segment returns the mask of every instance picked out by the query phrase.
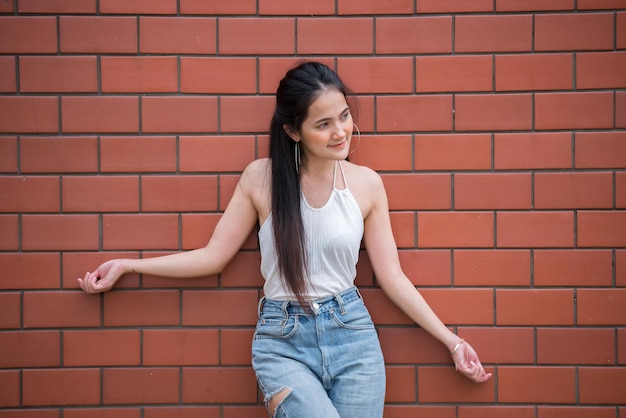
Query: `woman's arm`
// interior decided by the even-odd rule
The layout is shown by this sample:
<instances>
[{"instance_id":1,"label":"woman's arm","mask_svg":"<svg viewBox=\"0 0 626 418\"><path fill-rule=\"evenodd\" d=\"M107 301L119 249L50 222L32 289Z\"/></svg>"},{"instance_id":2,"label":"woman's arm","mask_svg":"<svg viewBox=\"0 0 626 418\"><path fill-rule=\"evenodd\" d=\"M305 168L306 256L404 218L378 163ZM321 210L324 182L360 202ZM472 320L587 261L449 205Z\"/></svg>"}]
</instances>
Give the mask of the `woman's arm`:
<instances>
[{"instance_id":1,"label":"woman's arm","mask_svg":"<svg viewBox=\"0 0 626 418\"><path fill-rule=\"evenodd\" d=\"M140 259L118 259L105 262L94 271L77 280L80 286L86 293L97 293L110 290L120 277L124 274L133 272L175 278L201 277L220 273L241 247L253 229L258 219L257 210L254 205L250 188L254 182L244 180L252 175L246 170L242 175L231 200L215 229L207 245L199 249L159 257ZM243 187L244 183L250 187Z\"/></svg>"},{"instance_id":2,"label":"woman's arm","mask_svg":"<svg viewBox=\"0 0 626 418\"><path fill-rule=\"evenodd\" d=\"M391 227L387 198L383 183L378 174L373 174L369 180L369 189L373 196L371 208L365 219L364 243L378 282L389 298L408 316L421 327L442 343L450 350L457 370L476 382L481 382L490 378L492 374L487 374L484 370L472 348L447 328L431 308L419 292L402 271Z\"/></svg>"}]
</instances>

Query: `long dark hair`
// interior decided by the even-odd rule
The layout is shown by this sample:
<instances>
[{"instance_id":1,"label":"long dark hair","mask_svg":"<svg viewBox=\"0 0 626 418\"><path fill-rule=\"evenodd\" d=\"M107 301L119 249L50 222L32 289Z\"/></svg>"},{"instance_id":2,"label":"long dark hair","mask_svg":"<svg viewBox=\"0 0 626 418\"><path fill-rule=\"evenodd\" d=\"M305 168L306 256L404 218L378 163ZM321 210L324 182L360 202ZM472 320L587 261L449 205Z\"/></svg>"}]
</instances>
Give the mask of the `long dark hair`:
<instances>
[{"instance_id":1,"label":"long dark hair","mask_svg":"<svg viewBox=\"0 0 626 418\"><path fill-rule=\"evenodd\" d=\"M293 293L301 304L306 304L305 294L307 287L306 237L301 214L301 193L300 174L296 171L295 148L296 142L286 133L284 126L295 132L300 132L302 125L308 114L309 107L324 91L335 90L346 96L347 89L336 73L326 65L315 62L305 62L288 71L280 83L276 93L276 108L270 125L270 153L272 172L272 210L273 234L278 260L279 271L284 279L284 285Z\"/></svg>"}]
</instances>

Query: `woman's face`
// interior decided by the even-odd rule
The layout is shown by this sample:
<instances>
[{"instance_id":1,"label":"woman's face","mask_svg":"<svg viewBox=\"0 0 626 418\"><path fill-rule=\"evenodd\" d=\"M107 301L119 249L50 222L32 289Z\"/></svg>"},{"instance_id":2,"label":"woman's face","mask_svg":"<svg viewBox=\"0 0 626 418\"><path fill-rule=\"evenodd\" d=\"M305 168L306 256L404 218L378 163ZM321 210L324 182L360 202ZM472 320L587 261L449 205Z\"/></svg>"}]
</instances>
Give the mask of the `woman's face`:
<instances>
[{"instance_id":1,"label":"woman's face","mask_svg":"<svg viewBox=\"0 0 626 418\"><path fill-rule=\"evenodd\" d=\"M353 128L353 119L344 95L339 91L333 89L324 91L309 107L307 117L303 122L300 131L291 135L294 140L299 141L306 161L311 162L316 159L337 160L343 160L348 156Z\"/></svg>"}]
</instances>

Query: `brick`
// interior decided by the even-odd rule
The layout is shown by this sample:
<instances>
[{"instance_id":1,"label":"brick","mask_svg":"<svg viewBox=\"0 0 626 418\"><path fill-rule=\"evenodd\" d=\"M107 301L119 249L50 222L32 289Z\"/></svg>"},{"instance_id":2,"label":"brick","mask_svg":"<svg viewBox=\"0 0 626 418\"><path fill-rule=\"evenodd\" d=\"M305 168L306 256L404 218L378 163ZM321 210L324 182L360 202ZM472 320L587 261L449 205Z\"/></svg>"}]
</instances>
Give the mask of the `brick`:
<instances>
[{"instance_id":1,"label":"brick","mask_svg":"<svg viewBox=\"0 0 626 418\"><path fill-rule=\"evenodd\" d=\"M391 210L443 209L451 209L451 176L448 174L389 174L382 177L389 200L389 206Z\"/></svg>"},{"instance_id":2,"label":"brick","mask_svg":"<svg viewBox=\"0 0 626 418\"><path fill-rule=\"evenodd\" d=\"M58 289L60 286L60 272L61 264L59 254L55 253L0 253L0 259L3 270L3 274L0 286L3 290L10 289L20 290L31 289Z\"/></svg>"},{"instance_id":3,"label":"brick","mask_svg":"<svg viewBox=\"0 0 626 418\"><path fill-rule=\"evenodd\" d=\"M56 251L63 250L94 250L99 248L99 220L97 215L23 215L22 220L22 249L27 251L50 250Z\"/></svg>"},{"instance_id":4,"label":"brick","mask_svg":"<svg viewBox=\"0 0 626 418\"><path fill-rule=\"evenodd\" d=\"M416 371L414 367L407 367L395 366L395 367L386 367L386 390L385 403L401 402L415 402L416 398L416 378L415 380Z\"/></svg>"},{"instance_id":5,"label":"brick","mask_svg":"<svg viewBox=\"0 0 626 418\"><path fill-rule=\"evenodd\" d=\"M617 330L617 331L618 357L618 364L623 365L621 364L626 364L626 329L621 328Z\"/></svg>"},{"instance_id":6,"label":"brick","mask_svg":"<svg viewBox=\"0 0 626 418\"><path fill-rule=\"evenodd\" d=\"M296 44L298 54L372 54L374 41L373 36L374 25L372 18L345 18L325 17L303 18L297 19L298 29ZM374 67L371 71L377 71Z\"/></svg>"},{"instance_id":7,"label":"brick","mask_svg":"<svg viewBox=\"0 0 626 418\"><path fill-rule=\"evenodd\" d=\"M613 48L613 15L608 13L582 13L578 14L539 14L534 17L534 45L535 51L573 51L596 50L605 50Z\"/></svg>"},{"instance_id":8,"label":"brick","mask_svg":"<svg viewBox=\"0 0 626 418\"><path fill-rule=\"evenodd\" d=\"M378 329L379 336L382 350L384 354L386 365L392 365L397 364L401 365L417 363L435 363L452 364L451 359L447 351L438 340L435 339L422 329L412 326L407 327L382 327ZM415 347L421 347L417 351Z\"/></svg>"},{"instance_id":9,"label":"brick","mask_svg":"<svg viewBox=\"0 0 626 418\"><path fill-rule=\"evenodd\" d=\"M12 293L4 292L0 294L0 328L5 330L10 329L19 328L21 324L21 297L19 293Z\"/></svg>"},{"instance_id":10,"label":"brick","mask_svg":"<svg viewBox=\"0 0 626 418\"><path fill-rule=\"evenodd\" d=\"M351 109L354 121L358 126L361 132L362 133L373 132L375 125L375 103L374 96L348 96L347 101ZM258 137L262 139L266 137Z\"/></svg>"},{"instance_id":11,"label":"brick","mask_svg":"<svg viewBox=\"0 0 626 418\"><path fill-rule=\"evenodd\" d=\"M90 92L94 93L98 90L97 67L96 57L43 56L34 57L24 56L19 59L20 67L20 91L28 93L39 93L72 92L83 93Z\"/></svg>"},{"instance_id":12,"label":"brick","mask_svg":"<svg viewBox=\"0 0 626 418\"><path fill-rule=\"evenodd\" d=\"M141 352L140 347L140 332L136 330L75 330L63 332L63 363L64 367L85 366L128 366L139 365Z\"/></svg>"},{"instance_id":13,"label":"brick","mask_svg":"<svg viewBox=\"0 0 626 418\"><path fill-rule=\"evenodd\" d=\"M56 133L59 129L59 108L58 99L54 97L28 96L14 97L4 96L0 98L0 133Z\"/></svg>"},{"instance_id":14,"label":"brick","mask_svg":"<svg viewBox=\"0 0 626 418\"><path fill-rule=\"evenodd\" d=\"M81 292L25 292L23 299L23 328L95 327L100 326L100 298L88 295Z\"/></svg>"},{"instance_id":15,"label":"brick","mask_svg":"<svg viewBox=\"0 0 626 418\"><path fill-rule=\"evenodd\" d=\"M176 57L102 57L100 62L101 70L101 87L103 93L123 93L134 92L143 93L178 92L178 63Z\"/></svg>"},{"instance_id":16,"label":"brick","mask_svg":"<svg viewBox=\"0 0 626 418\"><path fill-rule=\"evenodd\" d=\"M562 247L572 247L574 243L574 217L572 212L499 212L497 216L497 247L506 248L534 247L539 248Z\"/></svg>"},{"instance_id":17,"label":"brick","mask_svg":"<svg viewBox=\"0 0 626 418\"><path fill-rule=\"evenodd\" d=\"M616 285L622 287L626 287L626 250L615 250L615 267Z\"/></svg>"},{"instance_id":18,"label":"brick","mask_svg":"<svg viewBox=\"0 0 626 418\"><path fill-rule=\"evenodd\" d=\"M236 97L233 96L229 97L222 97L220 101L220 131L226 133L238 133L242 132L251 133L266 132L275 108L275 99L268 96L246 96ZM242 115L247 115L243 119Z\"/></svg>"},{"instance_id":19,"label":"brick","mask_svg":"<svg viewBox=\"0 0 626 418\"><path fill-rule=\"evenodd\" d=\"M579 380L580 402L586 404L617 404L623 402L624 389L626 389L626 369L620 368L602 368L582 367L579 371Z\"/></svg>"},{"instance_id":20,"label":"brick","mask_svg":"<svg viewBox=\"0 0 626 418\"><path fill-rule=\"evenodd\" d=\"M492 247L494 243L494 213L482 212L420 212L418 215L418 248L469 248Z\"/></svg>"},{"instance_id":21,"label":"brick","mask_svg":"<svg viewBox=\"0 0 626 418\"><path fill-rule=\"evenodd\" d=\"M3 191L0 199L0 212L58 212L60 209L60 182L58 177L50 176L45 176L41 177L37 176L7 176L0 178L0 189Z\"/></svg>"},{"instance_id":22,"label":"brick","mask_svg":"<svg viewBox=\"0 0 626 418\"><path fill-rule=\"evenodd\" d=\"M180 17L140 17L139 24L140 43L139 48L141 53L162 54L216 54L216 31L217 26L215 17L200 17L196 18Z\"/></svg>"},{"instance_id":23,"label":"brick","mask_svg":"<svg viewBox=\"0 0 626 418\"><path fill-rule=\"evenodd\" d=\"M452 97L448 95L392 96L381 96L377 97L377 129L379 132L450 131L452 128Z\"/></svg>"},{"instance_id":24,"label":"brick","mask_svg":"<svg viewBox=\"0 0 626 418\"><path fill-rule=\"evenodd\" d=\"M491 140L490 135L484 134L457 134L453 135L415 135L415 169L420 170L483 170L491 168Z\"/></svg>"},{"instance_id":25,"label":"brick","mask_svg":"<svg viewBox=\"0 0 626 418\"><path fill-rule=\"evenodd\" d=\"M482 363L519 364L533 364L535 361L535 338L533 328L527 327L508 327L498 326L486 328L482 327L462 328L458 328L458 335L468 341L479 354Z\"/></svg>"},{"instance_id":26,"label":"brick","mask_svg":"<svg viewBox=\"0 0 626 418\"><path fill-rule=\"evenodd\" d=\"M611 173L535 173L534 178L534 207L538 209L609 208L613 207L613 179Z\"/></svg>"},{"instance_id":27,"label":"brick","mask_svg":"<svg viewBox=\"0 0 626 418\"><path fill-rule=\"evenodd\" d=\"M522 55L495 55L495 85L496 91L506 91L571 90L573 86L573 54L543 54L531 55L526 54Z\"/></svg>"},{"instance_id":28,"label":"brick","mask_svg":"<svg viewBox=\"0 0 626 418\"><path fill-rule=\"evenodd\" d=\"M553 325L573 325L574 317L574 295L572 290L562 289L497 289L496 294L496 317L497 325L502 326L520 325L524 326Z\"/></svg>"},{"instance_id":29,"label":"brick","mask_svg":"<svg viewBox=\"0 0 626 418\"><path fill-rule=\"evenodd\" d=\"M622 8L626 5L623 0L601 0L597 1L583 0L577 3L577 10L592 10L613 9L617 9Z\"/></svg>"},{"instance_id":30,"label":"brick","mask_svg":"<svg viewBox=\"0 0 626 418\"><path fill-rule=\"evenodd\" d=\"M455 21L455 52L509 52L522 51L527 52L532 49L533 20L531 15L478 15L474 16L456 16Z\"/></svg>"},{"instance_id":31,"label":"brick","mask_svg":"<svg viewBox=\"0 0 626 418\"><path fill-rule=\"evenodd\" d=\"M77 2L69 0L20 0L19 2L18 9L19 13L35 13L58 14L63 14L67 13L76 14L92 14L96 13L96 0L84 0Z\"/></svg>"},{"instance_id":32,"label":"brick","mask_svg":"<svg viewBox=\"0 0 626 418\"><path fill-rule=\"evenodd\" d=\"M257 14L257 0L239 0L235 2L207 2L203 0L180 0L180 14L187 14L218 15L227 14L225 15L244 14Z\"/></svg>"},{"instance_id":33,"label":"brick","mask_svg":"<svg viewBox=\"0 0 626 418\"><path fill-rule=\"evenodd\" d=\"M450 53L452 49L452 19L448 16L413 16L411 17L377 17L375 32L375 46L377 54L416 54L439 53Z\"/></svg>"},{"instance_id":34,"label":"brick","mask_svg":"<svg viewBox=\"0 0 626 418\"><path fill-rule=\"evenodd\" d=\"M355 150L349 156L350 161L357 164L364 165L374 170L381 171L410 171L412 168L412 139L410 135L384 135L366 136L364 135L359 138L357 133L353 132L352 141L357 145L351 145L351 149Z\"/></svg>"},{"instance_id":35,"label":"brick","mask_svg":"<svg viewBox=\"0 0 626 418\"><path fill-rule=\"evenodd\" d=\"M539 364L568 364L575 365L588 364L606 365L615 364L615 334L613 330L605 329L580 329L558 328L539 328L537 332L537 360ZM577 347L573 350L564 350L563 347Z\"/></svg>"},{"instance_id":36,"label":"brick","mask_svg":"<svg viewBox=\"0 0 626 418\"><path fill-rule=\"evenodd\" d=\"M578 169L593 168L626 168L626 134L622 132L578 132L575 136L575 166Z\"/></svg>"},{"instance_id":37,"label":"brick","mask_svg":"<svg viewBox=\"0 0 626 418\"><path fill-rule=\"evenodd\" d=\"M195 214L182 214L182 249L187 250L204 247L208 242L213 233L218 222L221 218L221 214L210 213L210 214L203 213L199 214L193 213Z\"/></svg>"},{"instance_id":38,"label":"brick","mask_svg":"<svg viewBox=\"0 0 626 418\"><path fill-rule=\"evenodd\" d=\"M100 383L100 371L96 369L34 369L22 371L22 391L23 405L28 406L65 405L97 405L99 401Z\"/></svg>"},{"instance_id":39,"label":"brick","mask_svg":"<svg viewBox=\"0 0 626 418\"><path fill-rule=\"evenodd\" d=\"M219 348L219 335L217 330L193 329L178 330L174 329L171 330L143 330L142 365L147 366L205 366L218 364Z\"/></svg>"},{"instance_id":40,"label":"brick","mask_svg":"<svg viewBox=\"0 0 626 418\"><path fill-rule=\"evenodd\" d=\"M255 157L255 146L254 137L250 136L229 136L222 135L214 137L199 136L187 137L181 137L179 141L180 152L179 156L180 160L180 170L183 172L241 172Z\"/></svg>"},{"instance_id":41,"label":"brick","mask_svg":"<svg viewBox=\"0 0 626 418\"><path fill-rule=\"evenodd\" d=\"M62 279L63 281L62 285L63 289L78 289L79 285L76 279L84 277L85 273L89 271L93 271L104 262L114 258L125 258L134 259L139 258L138 253L134 252L63 252L62 257L63 275ZM139 287L139 274L134 274L126 274L115 283L115 288L135 288Z\"/></svg>"},{"instance_id":42,"label":"brick","mask_svg":"<svg viewBox=\"0 0 626 418\"><path fill-rule=\"evenodd\" d=\"M286 3L279 0L260 0L258 5L259 15L266 15L274 16L279 15L306 15L310 16L331 15L335 14L335 2L332 0L325 0L314 2L313 3L306 0L296 0ZM254 9L251 13L255 13Z\"/></svg>"},{"instance_id":43,"label":"brick","mask_svg":"<svg viewBox=\"0 0 626 418\"><path fill-rule=\"evenodd\" d=\"M258 295L256 290L200 290L198 291L183 291L183 300L182 323L186 326L229 326L244 325L251 326L256 324Z\"/></svg>"},{"instance_id":44,"label":"brick","mask_svg":"<svg viewBox=\"0 0 626 418\"><path fill-rule=\"evenodd\" d=\"M79 408L65 409L63 413L63 418L110 418L114 416L117 418L140 418L141 408L105 407L99 407L97 408Z\"/></svg>"},{"instance_id":45,"label":"brick","mask_svg":"<svg viewBox=\"0 0 626 418\"><path fill-rule=\"evenodd\" d=\"M0 215L0 230L4 232L0 238L0 251L17 251L19 248L19 221L17 213L16 215Z\"/></svg>"},{"instance_id":46,"label":"brick","mask_svg":"<svg viewBox=\"0 0 626 418\"><path fill-rule=\"evenodd\" d=\"M574 403L576 399L576 370L572 367L512 367L500 366L498 370L498 402L511 403Z\"/></svg>"},{"instance_id":47,"label":"brick","mask_svg":"<svg viewBox=\"0 0 626 418\"><path fill-rule=\"evenodd\" d=\"M57 52L57 27L56 18L51 16L39 16L35 17L27 16L0 16L0 54L53 54Z\"/></svg>"},{"instance_id":48,"label":"brick","mask_svg":"<svg viewBox=\"0 0 626 418\"><path fill-rule=\"evenodd\" d=\"M192 406L164 407L158 406L160 407L146 407L142 409L144 413L143 417L148 418L221 418L220 411L221 408L217 406L211 407Z\"/></svg>"},{"instance_id":49,"label":"brick","mask_svg":"<svg viewBox=\"0 0 626 418\"><path fill-rule=\"evenodd\" d=\"M455 128L460 131L495 130L526 130L532 128L532 96L528 94L475 95L471 94L456 96L455 101Z\"/></svg>"},{"instance_id":50,"label":"brick","mask_svg":"<svg viewBox=\"0 0 626 418\"><path fill-rule=\"evenodd\" d=\"M177 96L173 97L142 97L142 131L148 133L176 133L217 132L217 127L218 106L216 97L190 96Z\"/></svg>"},{"instance_id":51,"label":"brick","mask_svg":"<svg viewBox=\"0 0 626 418\"><path fill-rule=\"evenodd\" d=\"M96 137L79 136L65 137L20 137L20 167L22 173L69 173L96 172L98 168L98 143Z\"/></svg>"},{"instance_id":52,"label":"brick","mask_svg":"<svg viewBox=\"0 0 626 418\"><path fill-rule=\"evenodd\" d=\"M618 91L615 95L615 127L622 128L626 127L626 94Z\"/></svg>"},{"instance_id":53,"label":"brick","mask_svg":"<svg viewBox=\"0 0 626 418\"><path fill-rule=\"evenodd\" d=\"M454 285L459 286L529 286L531 274L530 269L530 252L526 250L455 250L453 254L454 264Z\"/></svg>"},{"instance_id":54,"label":"brick","mask_svg":"<svg viewBox=\"0 0 626 418\"><path fill-rule=\"evenodd\" d=\"M181 92L186 93L208 93L217 94L221 93L236 94L252 94L256 92L256 60L252 58L219 58L181 57L181 73L180 77L181 87Z\"/></svg>"},{"instance_id":55,"label":"brick","mask_svg":"<svg viewBox=\"0 0 626 418\"><path fill-rule=\"evenodd\" d=\"M139 105L137 97L110 96L78 97L66 97L61 98L63 133L95 132L102 133L120 133L139 132Z\"/></svg>"},{"instance_id":56,"label":"brick","mask_svg":"<svg viewBox=\"0 0 626 418\"><path fill-rule=\"evenodd\" d=\"M19 370L12 370L8 371L4 370L0 370L0 385L3 389L3 395L0 399L0 407L16 407L21 405L21 378Z\"/></svg>"},{"instance_id":57,"label":"brick","mask_svg":"<svg viewBox=\"0 0 626 418\"><path fill-rule=\"evenodd\" d=\"M626 211L603 212L591 211L579 211L577 219L577 244L581 247L622 247L626 246Z\"/></svg>"},{"instance_id":58,"label":"brick","mask_svg":"<svg viewBox=\"0 0 626 418\"><path fill-rule=\"evenodd\" d=\"M179 403L180 371L176 368L108 368L103 371L102 396L105 404L168 404Z\"/></svg>"},{"instance_id":59,"label":"brick","mask_svg":"<svg viewBox=\"0 0 626 418\"><path fill-rule=\"evenodd\" d=\"M403 418L409 416L418 416L432 418L456 418L456 407L450 406L435 406L413 405L385 405L384 412L384 416L387 418Z\"/></svg>"},{"instance_id":60,"label":"brick","mask_svg":"<svg viewBox=\"0 0 626 418\"><path fill-rule=\"evenodd\" d=\"M60 49L62 53L136 53L138 44L137 33L137 19L133 17L83 16L60 16Z\"/></svg>"},{"instance_id":61,"label":"brick","mask_svg":"<svg viewBox=\"0 0 626 418\"><path fill-rule=\"evenodd\" d=\"M504 416L508 418L535 418L535 409L531 406L459 406L459 418L496 418Z\"/></svg>"},{"instance_id":62,"label":"brick","mask_svg":"<svg viewBox=\"0 0 626 418\"><path fill-rule=\"evenodd\" d=\"M616 13L616 28L617 48L622 49L626 48L626 13Z\"/></svg>"},{"instance_id":63,"label":"brick","mask_svg":"<svg viewBox=\"0 0 626 418\"><path fill-rule=\"evenodd\" d=\"M455 92L492 91L492 65L493 58L489 56L473 55L475 56L444 56L416 57L415 83L417 92Z\"/></svg>"},{"instance_id":64,"label":"brick","mask_svg":"<svg viewBox=\"0 0 626 418\"><path fill-rule=\"evenodd\" d=\"M538 406L537 411L537 418L583 418L587 417L602 418L614 418L615 414L615 407L592 407L575 405L577 406Z\"/></svg>"},{"instance_id":65,"label":"brick","mask_svg":"<svg viewBox=\"0 0 626 418\"><path fill-rule=\"evenodd\" d=\"M496 0L496 12L534 11L574 10L574 0L529 0L522 2L514 0Z\"/></svg>"},{"instance_id":66,"label":"brick","mask_svg":"<svg viewBox=\"0 0 626 418\"><path fill-rule=\"evenodd\" d=\"M363 14L379 14L383 15L388 14L413 14L414 10L412 1L408 0L393 0L382 3L372 0L367 1L357 0L340 0L338 3L338 15Z\"/></svg>"},{"instance_id":67,"label":"brick","mask_svg":"<svg viewBox=\"0 0 626 418\"><path fill-rule=\"evenodd\" d=\"M187 175L185 176L143 176L142 181L141 197L142 205L142 211L147 212L170 212L193 211L215 211L217 208L217 176L203 176Z\"/></svg>"},{"instance_id":68,"label":"brick","mask_svg":"<svg viewBox=\"0 0 626 418\"><path fill-rule=\"evenodd\" d=\"M534 285L539 286L569 286L573 287L588 286L612 286L612 255L610 251L604 250L536 250L534 254Z\"/></svg>"},{"instance_id":69,"label":"brick","mask_svg":"<svg viewBox=\"0 0 626 418\"><path fill-rule=\"evenodd\" d=\"M496 133L494 139L494 168L498 170L523 169L547 169L572 168L573 162L572 152L573 144L572 134L557 132L553 133L548 132L546 133Z\"/></svg>"},{"instance_id":70,"label":"brick","mask_svg":"<svg viewBox=\"0 0 626 418\"><path fill-rule=\"evenodd\" d=\"M17 160L18 162L17 145L17 137L0 137L0 173L17 173L18 167Z\"/></svg>"},{"instance_id":71,"label":"brick","mask_svg":"<svg viewBox=\"0 0 626 418\"><path fill-rule=\"evenodd\" d=\"M1 3L0 4L0 12L3 13L13 13L15 9L15 3L11 1L5 1Z\"/></svg>"},{"instance_id":72,"label":"brick","mask_svg":"<svg viewBox=\"0 0 626 418\"><path fill-rule=\"evenodd\" d=\"M0 333L0 367L5 368L57 367L60 365L60 332L56 331L16 331L14 332L4 332Z\"/></svg>"},{"instance_id":73,"label":"brick","mask_svg":"<svg viewBox=\"0 0 626 418\"><path fill-rule=\"evenodd\" d=\"M6 409L4 410L0 410L0 417L7 418L60 418L60 409L23 409L19 410L15 409Z\"/></svg>"},{"instance_id":74,"label":"brick","mask_svg":"<svg viewBox=\"0 0 626 418\"><path fill-rule=\"evenodd\" d=\"M64 212L139 212L139 179L135 176L116 176L112 177L98 176L67 176L63 178L62 203Z\"/></svg>"},{"instance_id":75,"label":"brick","mask_svg":"<svg viewBox=\"0 0 626 418\"><path fill-rule=\"evenodd\" d=\"M486 0L472 0L468 1L450 0L422 0L417 5L417 13L455 13L478 12L492 12L494 6L493 2Z\"/></svg>"},{"instance_id":76,"label":"brick","mask_svg":"<svg viewBox=\"0 0 626 418\"><path fill-rule=\"evenodd\" d=\"M5 93L14 93L17 91L16 76L16 60L14 57L6 56L0 56L0 92Z\"/></svg>"},{"instance_id":77,"label":"brick","mask_svg":"<svg viewBox=\"0 0 626 418\"><path fill-rule=\"evenodd\" d=\"M177 0L134 0L130 1L126 0L101 0L99 4L100 13L110 14L177 14Z\"/></svg>"},{"instance_id":78,"label":"brick","mask_svg":"<svg viewBox=\"0 0 626 418\"><path fill-rule=\"evenodd\" d=\"M137 250L168 249L172 250L178 248L178 216L174 214L113 214L103 216L102 238L103 242L103 249L108 250Z\"/></svg>"},{"instance_id":79,"label":"brick","mask_svg":"<svg viewBox=\"0 0 626 418\"><path fill-rule=\"evenodd\" d=\"M626 66L626 51L624 52L613 52L581 53L576 55L576 86L580 89L622 88L626 87L626 77L623 70Z\"/></svg>"},{"instance_id":80,"label":"brick","mask_svg":"<svg viewBox=\"0 0 626 418\"><path fill-rule=\"evenodd\" d=\"M261 263L260 252L238 252L235 256L224 269L220 275L223 283L227 283L231 287L262 287L264 283L259 267Z\"/></svg>"},{"instance_id":81,"label":"brick","mask_svg":"<svg viewBox=\"0 0 626 418\"><path fill-rule=\"evenodd\" d=\"M526 173L502 173L478 174L463 173L454 175L454 208L458 210L483 209L531 209L531 176Z\"/></svg>"},{"instance_id":82,"label":"brick","mask_svg":"<svg viewBox=\"0 0 626 418\"><path fill-rule=\"evenodd\" d=\"M251 354L251 342L253 337L254 331L253 329L222 329L220 332L221 343L220 344L221 349L220 360L220 364L226 366L250 366L252 361Z\"/></svg>"},{"instance_id":83,"label":"brick","mask_svg":"<svg viewBox=\"0 0 626 418\"><path fill-rule=\"evenodd\" d=\"M493 291L489 289L431 289L421 288L420 292L440 318L446 324L492 325L494 321L493 308ZM389 300L382 290L376 289L362 289L361 293L376 325L389 325L414 324L394 303Z\"/></svg>"},{"instance_id":84,"label":"brick","mask_svg":"<svg viewBox=\"0 0 626 418\"><path fill-rule=\"evenodd\" d=\"M234 367L230 368L187 368L183 369L182 378L182 402L187 403L234 403L249 404L256 403L257 399L257 385L253 370L250 368L243 368Z\"/></svg>"},{"instance_id":85,"label":"brick","mask_svg":"<svg viewBox=\"0 0 626 418\"><path fill-rule=\"evenodd\" d=\"M613 124L613 93L595 92L585 92L583 93L538 93L535 97L535 125L537 129L580 129L611 128Z\"/></svg>"},{"instance_id":86,"label":"brick","mask_svg":"<svg viewBox=\"0 0 626 418\"><path fill-rule=\"evenodd\" d=\"M103 136L100 140L100 168L102 172L172 172L176 171L177 165L177 143L175 136L166 136L152 137L148 136L132 137L121 136L117 137L109 137Z\"/></svg>"},{"instance_id":87,"label":"brick","mask_svg":"<svg viewBox=\"0 0 626 418\"><path fill-rule=\"evenodd\" d=\"M220 54L235 55L266 55L289 54L295 53L295 20L291 18L222 18L220 22L218 32L218 46Z\"/></svg>"},{"instance_id":88,"label":"brick","mask_svg":"<svg viewBox=\"0 0 626 418\"><path fill-rule=\"evenodd\" d=\"M626 320L626 312L623 308L626 302L626 289L618 288L620 289L578 289L577 292L577 321L579 325L623 325Z\"/></svg>"},{"instance_id":89,"label":"brick","mask_svg":"<svg viewBox=\"0 0 626 418\"><path fill-rule=\"evenodd\" d=\"M449 285L452 283L452 274L451 251L447 250L408 250L399 252L399 258L404 271L414 285L418 286Z\"/></svg>"},{"instance_id":90,"label":"brick","mask_svg":"<svg viewBox=\"0 0 626 418\"><path fill-rule=\"evenodd\" d=\"M626 173L620 172L615 172L615 192L616 196L615 201L615 208L626 208Z\"/></svg>"},{"instance_id":91,"label":"brick","mask_svg":"<svg viewBox=\"0 0 626 418\"><path fill-rule=\"evenodd\" d=\"M420 367L418 370L419 383L418 388L418 398L421 403L430 403L434 402L441 403L489 403L495 401L495 384L493 379L490 380L480 385L473 384L469 379L463 378L457 374L453 368L449 367L444 368L440 367Z\"/></svg>"},{"instance_id":92,"label":"brick","mask_svg":"<svg viewBox=\"0 0 626 418\"><path fill-rule=\"evenodd\" d=\"M122 291L107 293L104 299L104 326L174 326L180 324L179 313L179 292L172 290L144 290L140 292L132 291Z\"/></svg>"},{"instance_id":93,"label":"brick","mask_svg":"<svg viewBox=\"0 0 626 418\"><path fill-rule=\"evenodd\" d=\"M350 82L350 88L359 93L411 93L413 90L413 59L409 57L391 57L387 58L379 57L369 58L338 58L337 68L342 77Z\"/></svg>"}]
</instances>

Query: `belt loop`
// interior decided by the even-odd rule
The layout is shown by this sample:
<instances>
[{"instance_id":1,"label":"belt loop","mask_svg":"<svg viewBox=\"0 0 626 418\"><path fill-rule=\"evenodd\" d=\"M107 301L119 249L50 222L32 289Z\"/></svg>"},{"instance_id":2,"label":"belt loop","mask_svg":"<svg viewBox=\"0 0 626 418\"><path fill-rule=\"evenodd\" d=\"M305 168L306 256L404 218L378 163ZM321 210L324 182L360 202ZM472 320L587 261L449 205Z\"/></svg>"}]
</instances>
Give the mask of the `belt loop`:
<instances>
[{"instance_id":1,"label":"belt loop","mask_svg":"<svg viewBox=\"0 0 626 418\"><path fill-rule=\"evenodd\" d=\"M358 288L358 287L355 286L355 289L357 294L360 299L364 299L363 298Z\"/></svg>"},{"instance_id":2,"label":"belt loop","mask_svg":"<svg viewBox=\"0 0 626 418\"><path fill-rule=\"evenodd\" d=\"M335 298L338 303L340 309L340 313L342 316L346 314L344 303L344 301L340 293L338 293L334 295Z\"/></svg>"},{"instance_id":3,"label":"belt loop","mask_svg":"<svg viewBox=\"0 0 626 418\"><path fill-rule=\"evenodd\" d=\"M262 310L266 299L264 295L259 301L257 309L258 318L262 317L261 316Z\"/></svg>"},{"instance_id":4,"label":"belt loop","mask_svg":"<svg viewBox=\"0 0 626 418\"><path fill-rule=\"evenodd\" d=\"M288 311L288 307L290 303L289 301L284 301L281 306L281 307L283 314L283 320L285 321L287 320L289 315Z\"/></svg>"}]
</instances>

